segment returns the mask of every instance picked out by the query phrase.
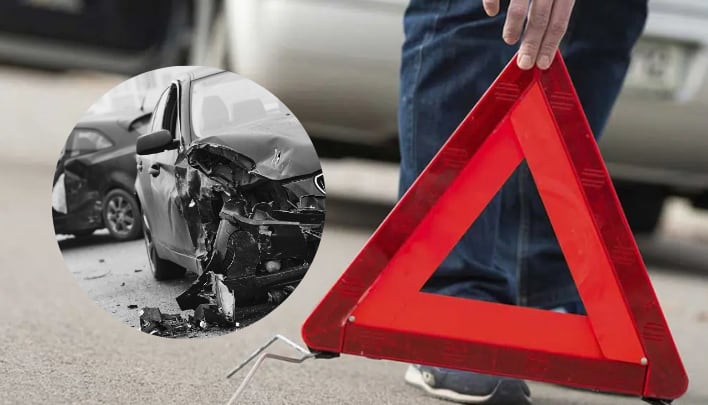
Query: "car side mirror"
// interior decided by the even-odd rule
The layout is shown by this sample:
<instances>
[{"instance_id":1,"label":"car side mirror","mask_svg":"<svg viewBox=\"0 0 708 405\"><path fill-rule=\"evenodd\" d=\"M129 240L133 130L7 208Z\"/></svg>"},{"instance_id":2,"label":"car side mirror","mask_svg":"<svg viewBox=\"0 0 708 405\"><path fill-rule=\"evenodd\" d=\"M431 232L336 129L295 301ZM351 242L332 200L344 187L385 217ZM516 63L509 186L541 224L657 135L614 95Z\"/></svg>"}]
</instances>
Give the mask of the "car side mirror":
<instances>
[{"instance_id":1,"label":"car side mirror","mask_svg":"<svg viewBox=\"0 0 708 405\"><path fill-rule=\"evenodd\" d=\"M136 145L136 153L139 155L148 155L158 153L167 150L176 149L179 145L179 141L174 140L170 131L164 129L158 131L146 134L138 137Z\"/></svg>"}]
</instances>

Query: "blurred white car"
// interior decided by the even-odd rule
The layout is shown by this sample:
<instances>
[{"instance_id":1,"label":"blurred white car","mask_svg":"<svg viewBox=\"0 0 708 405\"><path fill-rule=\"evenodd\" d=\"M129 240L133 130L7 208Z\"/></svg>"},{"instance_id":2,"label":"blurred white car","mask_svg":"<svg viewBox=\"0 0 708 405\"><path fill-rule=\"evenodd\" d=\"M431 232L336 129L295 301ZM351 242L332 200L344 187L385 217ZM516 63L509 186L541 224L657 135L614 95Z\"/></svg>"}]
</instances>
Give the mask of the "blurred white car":
<instances>
[{"instance_id":1,"label":"blurred white car","mask_svg":"<svg viewBox=\"0 0 708 405\"><path fill-rule=\"evenodd\" d=\"M400 50L403 39L402 18L407 0L350 0L328 1L296 0L241 0L225 2L224 24L228 40L226 48L229 68L259 83L279 96L293 111L316 141L320 154L350 155L357 154L373 157L395 156L398 77ZM626 84L602 141L601 146L631 224L636 232L650 232L655 229L666 195L684 195L690 197L697 206L708 209L708 84L705 79L708 68L708 0L650 0L650 17L644 35L635 50L634 58Z\"/></svg>"}]
</instances>

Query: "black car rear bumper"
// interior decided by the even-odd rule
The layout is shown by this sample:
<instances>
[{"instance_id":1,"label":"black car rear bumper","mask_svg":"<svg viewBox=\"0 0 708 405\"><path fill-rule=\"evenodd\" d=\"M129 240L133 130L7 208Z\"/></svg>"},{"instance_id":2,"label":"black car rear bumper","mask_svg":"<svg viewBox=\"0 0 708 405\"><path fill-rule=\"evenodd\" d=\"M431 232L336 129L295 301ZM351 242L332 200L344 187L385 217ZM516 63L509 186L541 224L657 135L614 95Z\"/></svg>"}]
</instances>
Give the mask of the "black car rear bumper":
<instances>
[{"instance_id":1,"label":"black car rear bumper","mask_svg":"<svg viewBox=\"0 0 708 405\"><path fill-rule=\"evenodd\" d=\"M102 205L100 201L95 201L94 203L88 204L80 209L67 214L63 214L56 211L52 210L54 228L56 234L73 234L86 232L103 228L104 227L102 215Z\"/></svg>"}]
</instances>

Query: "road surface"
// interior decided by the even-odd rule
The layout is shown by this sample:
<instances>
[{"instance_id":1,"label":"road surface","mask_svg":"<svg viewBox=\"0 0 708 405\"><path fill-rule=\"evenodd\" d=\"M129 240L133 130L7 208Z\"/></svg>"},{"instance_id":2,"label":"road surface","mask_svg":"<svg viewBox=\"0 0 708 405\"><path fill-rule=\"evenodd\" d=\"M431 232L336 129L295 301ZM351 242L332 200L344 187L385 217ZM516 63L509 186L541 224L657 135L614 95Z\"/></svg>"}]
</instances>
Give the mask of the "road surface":
<instances>
[{"instance_id":1,"label":"road surface","mask_svg":"<svg viewBox=\"0 0 708 405\"><path fill-rule=\"evenodd\" d=\"M0 336L0 403L176 403L225 403L239 380L224 380L226 371L274 333L281 333L299 340L299 325L365 241L385 210L358 203L334 204L319 253L305 280L286 302L257 324L225 336L177 341L145 335L117 320L97 305L86 295L64 263L52 231L49 206L49 191L52 168L1 164L0 175L3 189L13 191L0 194L1 221L4 232L0 265L3 275L0 291L3 332ZM266 363L244 396L245 404L410 404L440 404L437 400L425 398L402 382L403 364L345 356L331 360L315 360L299 365ZM651 275L693 382L687 395L678 403L699 405L708 403L708 387L700 381L708 381L708 276L708 253L705 248L708 239L708 228L690 230L690 237L682 239L675 235L656 242L650 257ZM533 383L536 404L638 404L635 399L610 397ZM107 245L99 249L114 250L118 257L128 260L130 243ZM703 225L693 217L687 223ZM134 244L136 253L142 254L141 246ZM664 263L678 263L670 268Z\"/></svg>"},{"instance_id":2,"label":"road surface","mask_svg":"<svg viewBox=\"0 0 708 405\"><path fill-rule=\"evenodd\" d=\"M145 307L158 307L163 314L181 314L185 320L193 314L193 310L181 311L175 298L186 290L196 279L197 275L193 273L187 273L184 278L159 282L155 280L150 269L143 239L118 243L111 238L106 230L101 230L88 237L77 238L60 236L58 242L68 269L84 292L99 306L128 326L139 329L140 310ZM205 331L191 331L185 338L216 336L228 333L230 329L211 328Z\"/></svg>"}]
</instances>

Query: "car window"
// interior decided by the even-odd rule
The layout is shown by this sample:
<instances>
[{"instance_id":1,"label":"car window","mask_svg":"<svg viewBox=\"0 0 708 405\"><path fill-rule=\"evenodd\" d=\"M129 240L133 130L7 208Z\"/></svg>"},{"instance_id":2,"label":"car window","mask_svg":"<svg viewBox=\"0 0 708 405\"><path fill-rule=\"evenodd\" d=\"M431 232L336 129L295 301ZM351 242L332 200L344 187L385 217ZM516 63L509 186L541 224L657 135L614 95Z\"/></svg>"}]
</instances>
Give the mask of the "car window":
<instances>
[{"instance_id":1,"label":"car window","mask_svg":"<svg viewBox=\"0 0 708 405\"><path fill-rule=\"evenodd\" d=\"M222 134L241 126L270 117L283 116L290 112L278 99L263 88L248 80L230 72L223 72L196 80L191 87L191 114L192 132L198 137L204 137Z\"/></svg>"},{"instance_id":2,"label":"car window","mask_svg":"<svg viewBox=\"0 0 708 405\"><path fill-rule=\"evenodd\" d=\"M70 157L93 152L111 147L113 144L109 139L98 131L88 129L76 128L70 136L70 142L66 147L66 151Z\"/></svg>"},{"instance_id":3,"label":"car window","mask_svg":"<svg viewBox=\"0 0 708 405\"><path fill-rule=\"evenodd\" d=\"M162 95L159 100L153 115L152 128L152 132L164 129L168 130L174 137L175 133L175 125L177 109L177 88L175 85L171 85Z\"/></svg>"},{"instance_id":4,"label":"car window","mask_svg":"<svg viewBox=\"0 0 708 405\"><path fill-rule=\"evenodd\" d=\"M165 109L170 88L168 88L163 92L158 101L152 116L151 132L154 132L164 128L161 126L163 125Z\"/></svg>"},{"instance_id":5,"label":"car window","mask_svg":"<svg viewBox=\"0 0 708 405\"><path fill-rule=\"evenodd\" d=\"M175 130L175 126L177 115L177 86L171 86L170 90L169 90L164 113L163 122L162 128L169 130L173 137L176 135Z\"/></svg>"}]
</instances>

